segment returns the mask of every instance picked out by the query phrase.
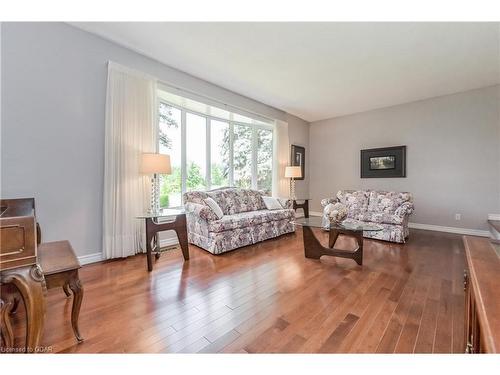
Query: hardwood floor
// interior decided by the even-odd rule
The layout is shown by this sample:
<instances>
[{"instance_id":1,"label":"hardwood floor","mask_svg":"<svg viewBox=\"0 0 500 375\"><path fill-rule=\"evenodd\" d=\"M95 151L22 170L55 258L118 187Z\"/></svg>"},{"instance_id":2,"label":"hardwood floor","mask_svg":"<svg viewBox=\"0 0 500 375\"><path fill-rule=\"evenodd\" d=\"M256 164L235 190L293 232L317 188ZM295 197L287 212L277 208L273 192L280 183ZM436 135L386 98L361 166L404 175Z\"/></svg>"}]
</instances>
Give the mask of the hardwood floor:
<instances>
[{"instance_id":1,"label":"hardwood floor","mask_svg":"<svg viewBox=\"0 0 500 375\"><path fill-rule=\"evenodd\" d=\"M338 352L377 353L437 353L463 352L463 326L464 304L462 277L464 265L464 251L460 235L412 230L410 241L405 246L365 239L364 265L360 267L352 260L322 256L321 261L304 259L301 228L296 233L218 256L214 256L194 246L190 246L191 261L184 263L180 249L164 254L155 265L153 272L147 273L145 256L140 255L126 259L84 266L80 273L85 292L80 318L80 330L85 340L81 345L76 343L70 324L71 300L66 298L62 290L49 290L47 318L42 344L52 346L53 352L71 352L94 353L106 352L263 353L334 353ZM22 344L22 312L15 317L17 342ZM353 240L343 236L338 242L348 248ZM322 238L327 243L326 233Z\"/></svg>"}]
</instances>

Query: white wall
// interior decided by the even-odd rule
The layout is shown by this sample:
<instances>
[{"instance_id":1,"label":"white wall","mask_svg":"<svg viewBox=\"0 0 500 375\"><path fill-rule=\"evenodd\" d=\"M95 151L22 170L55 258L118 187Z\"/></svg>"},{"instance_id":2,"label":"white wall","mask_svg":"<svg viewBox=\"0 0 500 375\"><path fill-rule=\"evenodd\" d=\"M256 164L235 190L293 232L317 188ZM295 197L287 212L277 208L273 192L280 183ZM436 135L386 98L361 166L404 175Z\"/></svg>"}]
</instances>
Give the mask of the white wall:
<instances>
[{"instance_id":1,"label":"white wall","mask_svg":"<svg viewBox=\"0 0 500 375\"><path fill-rule=\"evenodd\" d=\"M410 220L415 223L483 230L489 229L486 223L487 213L500 213L500 155L499 86L485 88L342 117L310 123L310 193L313 199L313 210L320 211L320 199L334 195L340 189L378 189L413 192L416 210ZM407 178L369 179L360 179L360 150L365 148L407 145ZM461 221L455 221L455 213L461 213Z\"/></svg>"},{"instance_id":2,"label":"white wall","mask_svg":"<svg viewBox=\"0 0 500 375\"><path fill-rule=\"evenodd\" d=\"M166 66L127 49L71 26L60 23L3 23L1 32L2 74L1 101L2 108L1 117L1 196L7 198L32 196L36 198L37 216L42 228L44 241L69 239L79 255L101 252L104 142L104 120L106 77L106 62L110 60L148 73L167 83L273 118L291 121L290 130L293 141L307 146L307 123L276 109L226 90Z\"/></svg>"}]
</instances>

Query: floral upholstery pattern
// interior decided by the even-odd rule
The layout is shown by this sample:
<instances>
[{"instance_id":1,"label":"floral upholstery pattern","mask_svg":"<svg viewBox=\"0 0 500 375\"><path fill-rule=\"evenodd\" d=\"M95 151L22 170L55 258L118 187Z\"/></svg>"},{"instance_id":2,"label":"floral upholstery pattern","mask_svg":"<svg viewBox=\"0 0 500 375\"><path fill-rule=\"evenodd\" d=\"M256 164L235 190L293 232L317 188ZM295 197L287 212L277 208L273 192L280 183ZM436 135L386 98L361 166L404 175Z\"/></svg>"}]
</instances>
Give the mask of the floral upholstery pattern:
<instances>
[{"instance_id":1,"label":"floral upholstery pattern","mask_svg":"<svg viewBox=\"0 0 500 375\"><path fill-rule=\"evenodd\" d=\"M185 208L186 212L192 213L208 221L217 220L217 216L216 215L210 207L203 202L203 204L197 203L193 203L189 202L185 204Z\"/></svg>"},{"instance_id":2,"label":"floral upholstery pattern","mask_svg":"<svg viewBox=\"0 0 500 375\"><path fill-rule=\"evenodd\" d=\"M267 210L262 198L266 193L262 191L232 188L224 188L205 192L188 192L184 194L188 234L188 241L214 254L220 254L241 247L249 245L295 231L293 221L296 213L291 209L292 201L280 199L280 203L286 208L279 210ZM225 215L219 220L210 208L203 200L208 197L213 198L221 208Z\"/></svg>"},{"instance_id":3,"label":"floral upholstery pattern","mask_svg":"<svg viewBox=\"0 0 500 375\"><path fill-rule=\"evenodd\" d=\"M366 212L368 208L369 195L369 191L358 191L342 190L337 193L337 201L347 206L348 212L348 218L353 218L359 220L357 217L361 213Z\"/></svg>"},{"instance_id":4,"label":"floral upholstery pattern","mask_svg":"<svg viewBox=\"0 0 500 375\"><path fill-rule=\"evenodd\" d=\"M219 205L225 215L231 215L251 211L264 210L266 207L262 199L262 193L256 190L232 188L228 188L226 189L220 189L205 193L210 197L214 199Z\"/></svg>"},{"instance_id":5,"label":"floral upholstery pattern","mask_svg":"<svg viewBox=\"0 0 500 375\"><path fill-rule=\"evenodd\" d=\"M408 223L409 217L414 209L412 194L405 192L369 191L360 191L344 190L338 192L336 198L326 198L321 201L322 206L325 207L330 203L339 202L347 206L348 210L348 220L356 220L377 223L383 227L383 231L364 231L364 237L371 238L400 243L404 243L409 234ZM328 224L328 219L324 213L323 218L323 222Z\"/></svg>"},{"instance_id":6,"label":"floral upholstery pattern","mask_svg":"<svg viewBox=\"0 0 500 375\"><path fill-rule=\"evenodd\" d=\"M209 222L208 227L211 232L218 232L251 226L255 226L259 224L266 223L271 221L288 220L294 220L294 211L290 209L276 210L266 210L268 209L256 211L244 212L232 215L226 215L219 220Z\"/></svg>"},{"instance_id":7,"label":"floral upholstery pattern","mask_svg":"<svg viewBox=\"0 0 500 375\"><path fill-rule=\"evenodd\" d=\"M369 196L369 200L368 211L375 212L382 212L390 214L394 214L396 210L404 203L411 202L412 198L410 194L406 192L397 192L375 191L370 191Z\"/></svg>"}]
</instances>

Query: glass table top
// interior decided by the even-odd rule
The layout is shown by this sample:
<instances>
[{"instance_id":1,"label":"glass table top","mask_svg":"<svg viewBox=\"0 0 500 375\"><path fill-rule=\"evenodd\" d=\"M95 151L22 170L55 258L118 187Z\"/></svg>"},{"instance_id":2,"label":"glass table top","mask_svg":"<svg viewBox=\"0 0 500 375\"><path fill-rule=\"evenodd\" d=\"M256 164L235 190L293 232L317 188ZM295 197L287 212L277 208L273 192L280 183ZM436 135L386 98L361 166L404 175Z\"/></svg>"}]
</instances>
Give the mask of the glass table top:
<instances>
[{"instance_id":1,"label":"glass table top","mask_svg":"<svg viewBox=\"0 0 500 375\"><path fill-rule=\"evenodd\" d=\"M157 212L153 213L148 212L141 215L136 216L136 218L140 219L153 218L168 217L180 215L185 213L185 209L182 207L178 208L176 208L162 209Z\"/></svg>"},{"instance_id":2,"label":"glass table top","mask_svg":"<svg viewBox=\"0 0 500 375\"><path fill-rule=\"evenodd\" d=\"M313 216L308 218L298 218L293 222L298 225L318 228L329 229L339 229L357 231L378 231L383 230L382 226L374 223L370 223L358 221L350 219L345 220L339 224L335 224L329 223L325 226L322 221L322 217L317 216Z\"/></svg>"}]
</instances>

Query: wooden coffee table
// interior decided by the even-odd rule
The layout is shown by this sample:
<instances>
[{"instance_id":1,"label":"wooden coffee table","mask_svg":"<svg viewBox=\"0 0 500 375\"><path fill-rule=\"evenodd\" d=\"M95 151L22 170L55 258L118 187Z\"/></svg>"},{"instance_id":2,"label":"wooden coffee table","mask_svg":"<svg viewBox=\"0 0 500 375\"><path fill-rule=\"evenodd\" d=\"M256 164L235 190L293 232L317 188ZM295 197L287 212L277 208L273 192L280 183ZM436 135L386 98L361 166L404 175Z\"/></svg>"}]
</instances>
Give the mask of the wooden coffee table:
<instances>
[{"instance_id":1,"label":"wooden coffee table","mask_svg":"<svg viewBox=\"0 0 500 375\"><path fill-rule=\"evenodd\" d=\"M380 225L356 221L346 221L337 225L329 223L323 226L322 217L299 218L294 223L303 227L303 232L304 252L306 258L319 259L322 255L326 255L351 259L355 260L358 265L362 265L363 259L363 231L379 231L383 229ZM352 250L346 250L336 249L334 246L340 234L355 238L357 244L357 248ZM321 228L329 231L329 235L328 248L322 245L314 233L313 228Z\"/></svg>"}]
</instances>

